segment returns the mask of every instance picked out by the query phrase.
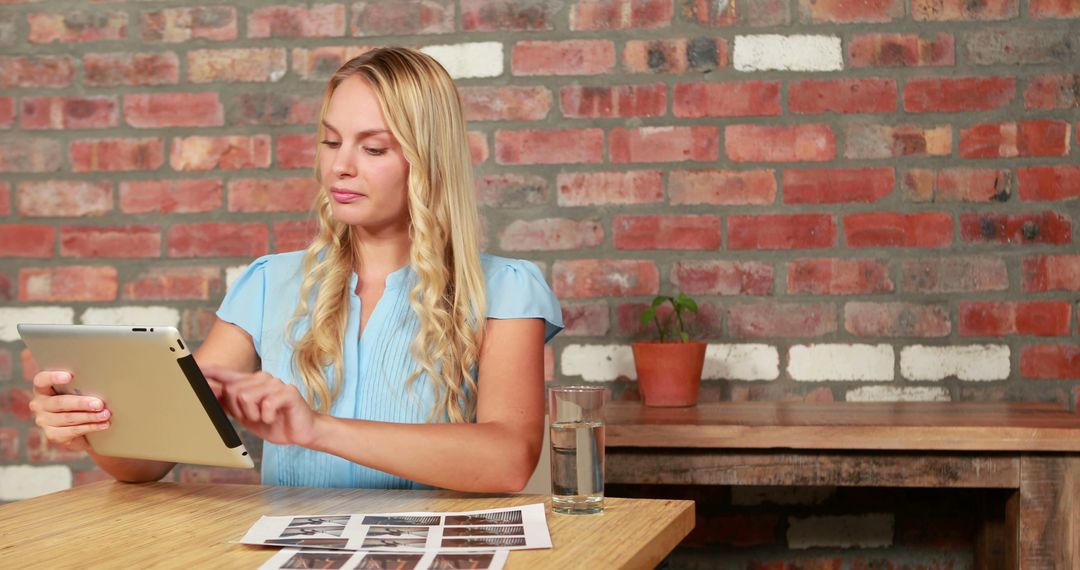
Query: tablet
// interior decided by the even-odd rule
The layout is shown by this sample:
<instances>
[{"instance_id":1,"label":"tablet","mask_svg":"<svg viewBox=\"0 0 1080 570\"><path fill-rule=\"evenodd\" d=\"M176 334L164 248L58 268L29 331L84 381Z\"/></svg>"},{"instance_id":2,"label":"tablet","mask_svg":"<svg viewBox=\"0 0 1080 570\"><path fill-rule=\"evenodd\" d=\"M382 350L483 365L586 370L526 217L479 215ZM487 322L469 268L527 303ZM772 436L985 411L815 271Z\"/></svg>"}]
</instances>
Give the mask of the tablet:
<instances>
[{"instance_id":1,"label":"tablet","mask_svg":"<svg viewBox=\"0 0 1080 570\"><path fill-rule=\"evenodd\" d=\"M86 435L94 451L100 455L228 467L255 467L251 458L176 328L169 326L111 326L18 324L17 329L40 369L70 371L74 381L57 389L65 392L102 398L112 413L110 429Z\"/></svg>"}]
</instances>

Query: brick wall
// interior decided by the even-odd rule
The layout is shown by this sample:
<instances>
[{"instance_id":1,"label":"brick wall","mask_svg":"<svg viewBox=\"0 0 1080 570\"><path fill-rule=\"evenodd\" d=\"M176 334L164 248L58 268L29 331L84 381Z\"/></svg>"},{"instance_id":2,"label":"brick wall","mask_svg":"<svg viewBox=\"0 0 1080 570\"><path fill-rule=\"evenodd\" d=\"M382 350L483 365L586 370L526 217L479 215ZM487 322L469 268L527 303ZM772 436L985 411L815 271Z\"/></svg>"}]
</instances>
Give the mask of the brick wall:
<instances>
[{"instance_id":1,"label":"brick wall","mask_svg":"<svg viewBox=\"0 0 1080 570\"><path fill-rule=\"evenodd\" d=\"M0 499L13 499L101 477L82 457L48 447L25 411L34 367L14 332L19 321L176 324L193 343L203 338L230 278L255 255L300 248L307 238L315 123L324 81L339 64L368 47L389 44L423 46L457 76L466 103L488 250L539 262L563 303L567 329L548 352L550 380L610 382L618 398L637 398L628 341L649 334L637 325L637 312L657 292L685 291L702 301L695 329L710 345L703 399L916 400L1031 399L1078 406L1080 359L1076 325L1080 270L1074 224L1080 202L1080 4L1075 0L720 0L378 0L338 3L63 2L6 0L0 8L0 458ZM184 480L250 479L227 471L187 467L172 476Z\"/></svg>"}]
</instances>

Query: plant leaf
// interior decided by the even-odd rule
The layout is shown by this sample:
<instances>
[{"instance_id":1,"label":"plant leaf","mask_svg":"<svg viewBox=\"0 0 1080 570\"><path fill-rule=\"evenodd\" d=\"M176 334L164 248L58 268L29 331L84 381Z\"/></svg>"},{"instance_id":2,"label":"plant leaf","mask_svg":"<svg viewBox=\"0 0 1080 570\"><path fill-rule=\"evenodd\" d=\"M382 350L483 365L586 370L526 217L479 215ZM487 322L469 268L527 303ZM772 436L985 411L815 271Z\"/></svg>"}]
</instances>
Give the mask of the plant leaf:
<instances>
[{"instance_id":1,"label":"plant leaf","mask_svg":"<svg viewBox=\"0 0 1080 570\"><path fill-rule=\"evenodd\" d=\"M680 336L682 340L682 342L689 342L689 334L684 331L680 331Z\"/></svg>"},{"instance_id":2,"label":"plant leaf","mask_svg":"<svg viewBox=\"0 0 1080 570\"><path fill-rule=\"evenodd\" d=\"M692 312L697 313L698 311L698 306L695 300L688 296L682 293L680 293L678 297L678 303L684 308Z\"/></svg>"},{"instance_id":3,"label":"plant leaf","mask_svg":"<svg viewBox=\"0 0 1080 570\"><path fill-rule=\"evenodd\" d=\"M647 308L642 314L639 322L643 325L648 325L654 318L656 314L656 308Z\"/></svg>"},{"instance_id":4,"label":"plant leaf","mask_svg":"<svg viewBox=\"0 0 1080 570\"><path fill-rule=\"evenodd\" d=\"M662 305L666 301L672 298L669 297L657 295L653 300L651 304L651 308L655 309Z\"/></svg>"}]
</instances>

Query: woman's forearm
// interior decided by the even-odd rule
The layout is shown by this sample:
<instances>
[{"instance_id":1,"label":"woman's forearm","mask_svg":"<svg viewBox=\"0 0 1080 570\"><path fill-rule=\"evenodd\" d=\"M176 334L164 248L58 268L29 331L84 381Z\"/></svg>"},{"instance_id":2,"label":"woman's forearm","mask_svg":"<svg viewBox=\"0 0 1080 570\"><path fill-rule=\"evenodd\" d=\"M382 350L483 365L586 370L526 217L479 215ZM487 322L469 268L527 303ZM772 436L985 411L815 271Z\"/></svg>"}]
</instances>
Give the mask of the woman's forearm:
<instances>
[{"instance_id":1,"label":"woman's forearm","mask_svg":"<svg viewBox=\"0 0 1080 570\"><path fill-rule=\"evenodd\" d=\"M176 464L158 461L105 456L89 451L89 455L97 465L110 475L120 481L134 483L158 481L167 474Z\"/></svg>"}]
</instances>

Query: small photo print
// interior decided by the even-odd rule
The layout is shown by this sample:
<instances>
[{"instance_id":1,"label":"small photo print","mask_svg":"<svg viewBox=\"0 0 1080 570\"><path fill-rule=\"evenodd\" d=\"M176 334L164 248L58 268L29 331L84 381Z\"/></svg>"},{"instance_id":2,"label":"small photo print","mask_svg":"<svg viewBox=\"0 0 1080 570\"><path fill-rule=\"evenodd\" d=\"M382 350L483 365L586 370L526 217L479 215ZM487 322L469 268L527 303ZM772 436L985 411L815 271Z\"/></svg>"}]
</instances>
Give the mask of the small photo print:
<instances>
[{"instance_id":1,"label":"small photo print","mask_svg":"<svg viewBox=\"0 0 1080 570\"><path fill-rule=\"evenodd\" d=\"M303 536L322 537L320 538L333 537L341 537L343 531L345 527L335 525L333 526L318 526L296 527L290 527L283 530L281 534L281 538L286 538Z\"/></svg>"},{"instance_id":2,"label":"small photo print","mask_svg":"<svg viewBox=\"0 0 1080 570\"><path fill-rule=\"evenodd\" d=\"M294 555L279 568L286 569L320 569L335 570L344 568L344 566L353 555L352 552L303 552Z\"/></svg>"},{"instance_id":3,"label":"small photo print","mask_svg":"<svg viewBox=\"0 0 1080 570\"><path fill-rule=\"evenodd\" d=\"M325 516L323 517L295 517L288 525L289 527L306 526L335 525L345 526L349 521L351 516Z\"/></svg>"},{"instance_id":4,"label":"small photo print","mask_svg":"<svg viewBox=\"0 0 1080 570\"><path fill-rule=\"evenodd\" d=\"M310 547L318 547L343 549L347 548L348 543L348 539L328 538L288 538L284 539L272 539L263 541L267 544L291 546Z\"/></svg>"},{"instance_id":5,"label":"small photo print","mask_svg":"<svg viewBox=\"0 0 1080 570\"><path fill-rule=\"evenodd\" d=\"M426 539L402 538L365 538L362 544L361 548L365 549L374 548L389 548L412 547L422 547L426 544Z\"/></svg>"},{"instance_id":6,"label":"small photo print","mask_svg":"<svg viewBox=\"0 0 1080 570\"><path fill-rule=\"evenodd\" d=\"M448 554L443 553L437 555L432 561L429 567L432 570L452 570L475 569L488 569L494 559L494 553L482 553Z\"/></svg>"},{"instance_id":7,"label":"small photo print","mask_svg":"<svg viewBox=\"0 0 1080 570\"><path fill-rule=\"evenodd\" d=\"M401 527L379 526L371 526L367 532L366 537L378 537L382 538L389 537L414 538L426 538L428 535L429 527Z\"/></svg>"},{"instance_id":8,"label":"small photo print","mask_svg":"<svg viewBox=\"0 0 1080 570\"><path fill-rule=\"evenodd\" d=\"M446 516L445 525L451 525L465 526L474 525L522 525L522 514L520 510L507 511L490 513L466 515L454 515Z\"/></svg>"},{"instance_id":9,"label":"small photo print","mask_svg":"<svg viewBox=\"0 0 1080 570\"><path fill-rule=\"evenodd\" d=\"M494 548L501 547L522 546L526 546L526 539L523 537L482 538L443 538L441 547L469 548Z\"/></svg>"},{"instance_id":10,"label":"small photo print","mask_svg":"<svg viewBox=\"0 0 1080 570\"><path fill-rule=\"evenodd\" d=\"M465 537L488 536L524 536L524 526L483 526L481 527L445 527L443 533L443 537Z\"/></svg>"},{"instance_id":11,"label":"small photo print","mask_svg":"<svg viewBox=\"0 0 1080 570\"><path fill-rule=\"evenodd\" d=\"M363 525L382 526L431 526L438 525L440 521L440 516L379 516L365 516L362 522Z\"/></svg>"},{"instance_id":12,"label":"small photo print","mask_svg":"<svg viewBox=\"0 0 1080 570\"><path fill-rule=\"evenodd\" d=\"M354 567L358 570L414 570L419 564L424 554L387 553L389 554L377 553L369 553Z\"/></svg>"}]
</instances>

